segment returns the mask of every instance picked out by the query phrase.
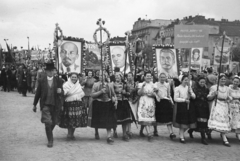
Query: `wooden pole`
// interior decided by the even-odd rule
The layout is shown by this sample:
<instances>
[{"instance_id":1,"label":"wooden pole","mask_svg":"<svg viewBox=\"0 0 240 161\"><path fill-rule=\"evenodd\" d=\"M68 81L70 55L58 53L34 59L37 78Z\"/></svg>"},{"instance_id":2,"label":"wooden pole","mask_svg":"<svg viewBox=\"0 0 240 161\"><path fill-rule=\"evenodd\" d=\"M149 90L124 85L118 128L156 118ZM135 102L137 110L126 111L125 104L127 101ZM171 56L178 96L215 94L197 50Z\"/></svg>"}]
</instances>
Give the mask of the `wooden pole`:
<instances>
[{"instance_id":1,"label":"wooden pole","mask_svg":"<svg viewBox=\"0 0 240 161\"><path fill-rule=\"evenodd\" d=\"M103 73L104 75L103 70L103 59L102 46L102 29L100 24L100 42L101 46L100 47L101 59L101 63L102 77L102 88L104 88L104 80Z\"/></svg>"},{"instance_id":2,"label":"wooden pole","mask_svg":"<svg viewBox=\"0 0 240 161\"><path fill-rule=\"evenodd\" d=\"M191 90L189 89L191 89L190 80L190 76L191 72L190 74L191 70L191 50L190 48L189 57L189 64L188 62L189 67L187 68L189 68L189 72L188 76L189 80L188 85L188 98L189 100L191 96L190 95ZM189 111L189 107L190 103L188 103L187 108Z\"/></svg>"},{"instance_id":3,"label":"wooden pole","mask_svg":"<svg viewBox=\"0 0 240 161\"><path fill-rule=\"evenodd\" d=\"M216 106L218 95L219 86L220 80L221 67L222 63L223 50L225 37L225 30L223 33L223 37L221 49L220 63L218 77L217 89L217 93L215 101L215 106Z\"/></svg>"}]
</instances>

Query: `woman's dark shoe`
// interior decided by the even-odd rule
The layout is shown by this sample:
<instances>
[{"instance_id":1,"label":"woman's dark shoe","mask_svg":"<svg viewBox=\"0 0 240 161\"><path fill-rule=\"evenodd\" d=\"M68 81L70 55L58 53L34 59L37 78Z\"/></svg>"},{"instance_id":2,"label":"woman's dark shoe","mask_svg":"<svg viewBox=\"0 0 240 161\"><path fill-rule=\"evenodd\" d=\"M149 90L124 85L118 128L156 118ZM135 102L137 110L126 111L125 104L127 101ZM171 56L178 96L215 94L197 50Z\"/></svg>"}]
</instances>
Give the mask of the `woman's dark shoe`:
<instances>
[{"instance_id":1,"label":"woman's dark shoe","mask_svg":"<svg viewBox=\"0 0 240 161\"><path fill-rule=\"evenodd\" d=\"M134 133L130 132L125 133L128 135L129 139L131 139L133 135L133 134Z\"/></svg>"},{"instance_id":2,"label":"woman's dark shoe","mask_svg":"<svg viewBox=\"0 0 240 161\"><path fill-rule=\"evenodd\" d=\"M113 136L114 138L118 138L118 136L117 132L114 132Z\"/></svg>"},{"instance_id":3,"label":"woman's dark shoe","mask_svg":"<svg viewBox=\"0 0 240 161\"><path fill-rule=\"evenodd\" d=\"M184 138L181 138L179 139L180 143L185 144L186 143Z\"/></svg>"},{"instance_id":4,"label":"woman's dark shoe","mask_svg":"<svg viewBox=\"0 0 240 161\"><path fill-rule=\"evenodd\" d=\"M151 135L148 136L148 141L151 142L153 138L153 136Z\"/></svg>"},{"instance_id":5,"label":"woman's dark shoe","mask_svg":"<svg viewBox=\"0 0 240 161\"><path fill-rule=\"evenodd\" d=\"M189 129L188 131L189 135L189 137L193 139L194 138L193 135L193 130Z\"/></svg>"},{"instance_id":6,"label":"woman's dark shoe","mask_svg":"<svg viewBox=\"0 0 240 161\"><path fill-rule=\"evenodd\" d=\"M169 137L170 137L171 140L177 137L176 136L174 133L171 133Z\"/></svg>"},{"instance_id":7,"label":"woman's dark shoe","mask_svg":"<svg viewBox=\"0 0 240 161\"><path fill-rule=\"evenodd\" d=\"M207 134L208 140L213 140L211 134L212 133L209 133Z\"/></svg>"},{"instance_id":8,"label":"woman's dark shoe","mask_svg":"<svg viewBox=\"0 0 240 161\"><path fill-rule=\"evenodd\" d=\"M122 140L128 142L129 142L129 138L128 135L126 135L122 137Z\"/></svg>"},{"instance_id":9,"label":"woman's dark shoe","mask_svg":"<svg viewBox=\"0 0 240 161\"><path fill-rule=\"evenodd\" d=\"M201 139L201 143L205 145L208 145L207 141L205 139Z\"/></svg>"},{"instance_id":10,"label":"woman's dark shoe","mask_svg":"<svg viewBox=\"0 0 240 161\"><path fill-rule=\"evenodd\" d=\"M98 140L100 139L99 134L95 134L95 139Z\"/></svg>"},{"instance_id":11,"label":"woman's dark shoe","mask_svg":"<svg viewBox=\"0 0 240 161\"><path fill-rule=\"evenodd\" d=\"M139 132L140 137L145 137L144 133L140 131L140 134Z\"/></svg>"},{"instance_id":12,"label":"woman's dark shoe","mask_svg":"<svg viewBox=\"0 0 240 161\"><path fill-rule=\"evenodd\" d=\"M228 141L223 141L223 145L228 147L232 147L231 146Z\"/></svg>"},{"instance_id":13,"label":"woman's dark shoe","mask_svg":"<svg viewBox=\"0 0 240 161\"><path fill-rule=\"evenodd\" d=\"M153 136L158 137L159 136L157 131L154 131L154 132Z\"/></svg>"},{"instance_id":14,"label":"woman's dark shoe","mask_svg":"<svg viewBox=\"0 0 240 161\"><path fill-rule=\"evenodd\" d=\"M107 140L108 145L109 144L113 144L114 142L110 136Z\"/></svg>"}]
</instances>

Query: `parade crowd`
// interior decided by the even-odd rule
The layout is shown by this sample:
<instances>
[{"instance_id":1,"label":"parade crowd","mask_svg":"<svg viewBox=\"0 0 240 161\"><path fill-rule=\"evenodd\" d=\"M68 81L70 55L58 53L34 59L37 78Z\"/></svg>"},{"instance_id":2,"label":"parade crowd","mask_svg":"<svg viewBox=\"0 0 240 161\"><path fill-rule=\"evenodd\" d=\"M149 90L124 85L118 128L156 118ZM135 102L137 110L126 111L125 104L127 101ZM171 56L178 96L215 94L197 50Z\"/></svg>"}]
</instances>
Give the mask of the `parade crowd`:
<instances>
[{"instance_id":1,"label":"parade crowd","mask_svg":"<svg viewBox=\"0 0 240 161\"><path fill-rule=\"evenodd\" d=\"M122 125L122 140L128 142L133 136L131 129L132 124L140 125L139 137L146 137L148 141L153 141L153 137L158 135L157 126L166 125L169 132L169 138L174 140L177 136L173 131L173 127L179 128L179 142L185 144L185 131L189 134L190 138L194 138L193 132L199 132L201 135L201 144L208 145L206 137L211 140L211 132L215 131L219 132L224 146L230 147L227 136L228 133L232 132L236 133L236 137L240 142L240 87L240 76L221 73L213 73L213 68L207 68L207 70L200 73L193 70L187 73L181 72L178 78L168 79L165 73L155 74L155 68L137 69L137 73L131 72L124 74L117 67L111 75L108 71L93 71L89 70L84 73L75 73L61 74L57 75L57 70L54 66L53 62L50 61L44 65L36 67L27 67L20 65L19 67L7 65L1 69L1 81L2 91L9 92L15 89L23 96L26 96L27 91L35 94L33 105L33 111L36 112L38 101L42 113L41 118L41 122L45 124L46 135L48 140L48 147L53 147L53 131L56 124L61 128L68 129L67 140L75 140L74 132L76 128L91 127L95 129L95 139L100 139L99 133L99 129L106 129L107 133L107 144L114 144L114 138L119 138L119 132L116 131L118 125Z\"/></svg>"}]
</instances>

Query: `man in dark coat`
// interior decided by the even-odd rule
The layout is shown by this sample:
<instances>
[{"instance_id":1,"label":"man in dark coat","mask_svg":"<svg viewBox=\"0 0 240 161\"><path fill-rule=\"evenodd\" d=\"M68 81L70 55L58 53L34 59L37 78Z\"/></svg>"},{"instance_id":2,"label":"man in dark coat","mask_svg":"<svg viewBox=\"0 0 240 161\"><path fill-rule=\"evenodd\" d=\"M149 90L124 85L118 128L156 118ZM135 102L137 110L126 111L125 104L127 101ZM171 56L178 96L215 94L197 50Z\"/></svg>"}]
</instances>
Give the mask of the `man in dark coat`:
<instances>
[{"instance_id":1,"label":"man in dark coat","mask_svg":"<svg viewBox=\"0 0 240 161\"><path fill-rule=\"evenodd\" d=\"M26 95L28 87L28 74L26 66L25 68L24 66L23 71L20 76L19 79L20 84L22 92L22 96L25 97L26 97Z\"/></svg>"},{"instance_id":2,"label":"man in dark coat","mask_svg":"<svg viewBox=\"0 0 240 161\"><path fill-rule=\"evenodd\" d=\"M20 83L21 85L20 78L21 76L23 71L23 67L24 66L20 65L17 71L16 76L17 81L18 85L18 91L20 95L22 92L21 86Z\"/></svg>"},{"instance_id":3,"label":"man in dark coat","mask_svg":"<svg viewBox=\"0 0 240 161\"><path fill-rule=\"evenodd\" d=\"M11 71L7 65L6 68L4 67L1 72L1 78L3 82L3 88L6 93L6 91L10 92L11 88L11 83L10 85L11 79Z\"/></svg>"},{"instance_id":4,"label":"man in dark coat","mask_svg":"<svg viewBox=\"0 0 240 161\"><path fill-rule=\"evenodd\" d=\"M47 134L48 142L47 147L52 147L53 145L53 132L52 132L55 126L59 121L58 116L63 104L63 96L62 81L63 80L56 77L54 77L54 66L53 62L49 61L51 62L46 63L46 67L45 72L46 74L42 75L40 79L38 80L38 84L33 104L34 105L33 110L34 112L38 111L36 106L40 98L40 108L42 112L41 121L41 122L45 124L46 136Z\"/></svg>"}]
</instances>

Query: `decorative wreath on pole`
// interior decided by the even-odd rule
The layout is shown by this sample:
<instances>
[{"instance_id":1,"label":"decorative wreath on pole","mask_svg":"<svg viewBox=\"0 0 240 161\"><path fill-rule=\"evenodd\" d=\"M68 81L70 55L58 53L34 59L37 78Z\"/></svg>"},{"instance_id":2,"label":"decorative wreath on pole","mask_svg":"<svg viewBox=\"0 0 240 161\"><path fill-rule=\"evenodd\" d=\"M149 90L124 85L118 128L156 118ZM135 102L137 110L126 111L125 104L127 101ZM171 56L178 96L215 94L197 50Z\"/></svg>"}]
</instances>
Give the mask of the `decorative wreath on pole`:
<instances>
[{"instance_id":1,"label":"decorative wreath on pole","mask_svg":"<svg viewBox=\"0 0 240 161\"><path fill-rule=\"evenodd\" d=\"M99 48L104 46L104 45L108 44L110 39L110 35L109 31L105 28L103 26L105 23L105 21L101 21L101 20L100 18L97 22L97 25L99 25L99 28L95 30L94 35L93 33L93 38L95 42L99 47ZM104 31L107 35L107 40L105 42L101 42L97 40L97 32L101 30Z\"/></svg>"},{"instance_id":2,"label":"decorative wreath on pole","mask_svg":"<svg viewBox=\"0 0 240 161\"><path fill-rule=\"evenodd\" d=\"M60 46L62 44L63 40L63 33L61 29L62 28L60 28L58 23L55 24L56 26L54 33L54 42L56 47ZM58 30L60 33L60 38L58 35ZM60 42L57 41L60 40Z\"/></svg>"}]
</instances>

